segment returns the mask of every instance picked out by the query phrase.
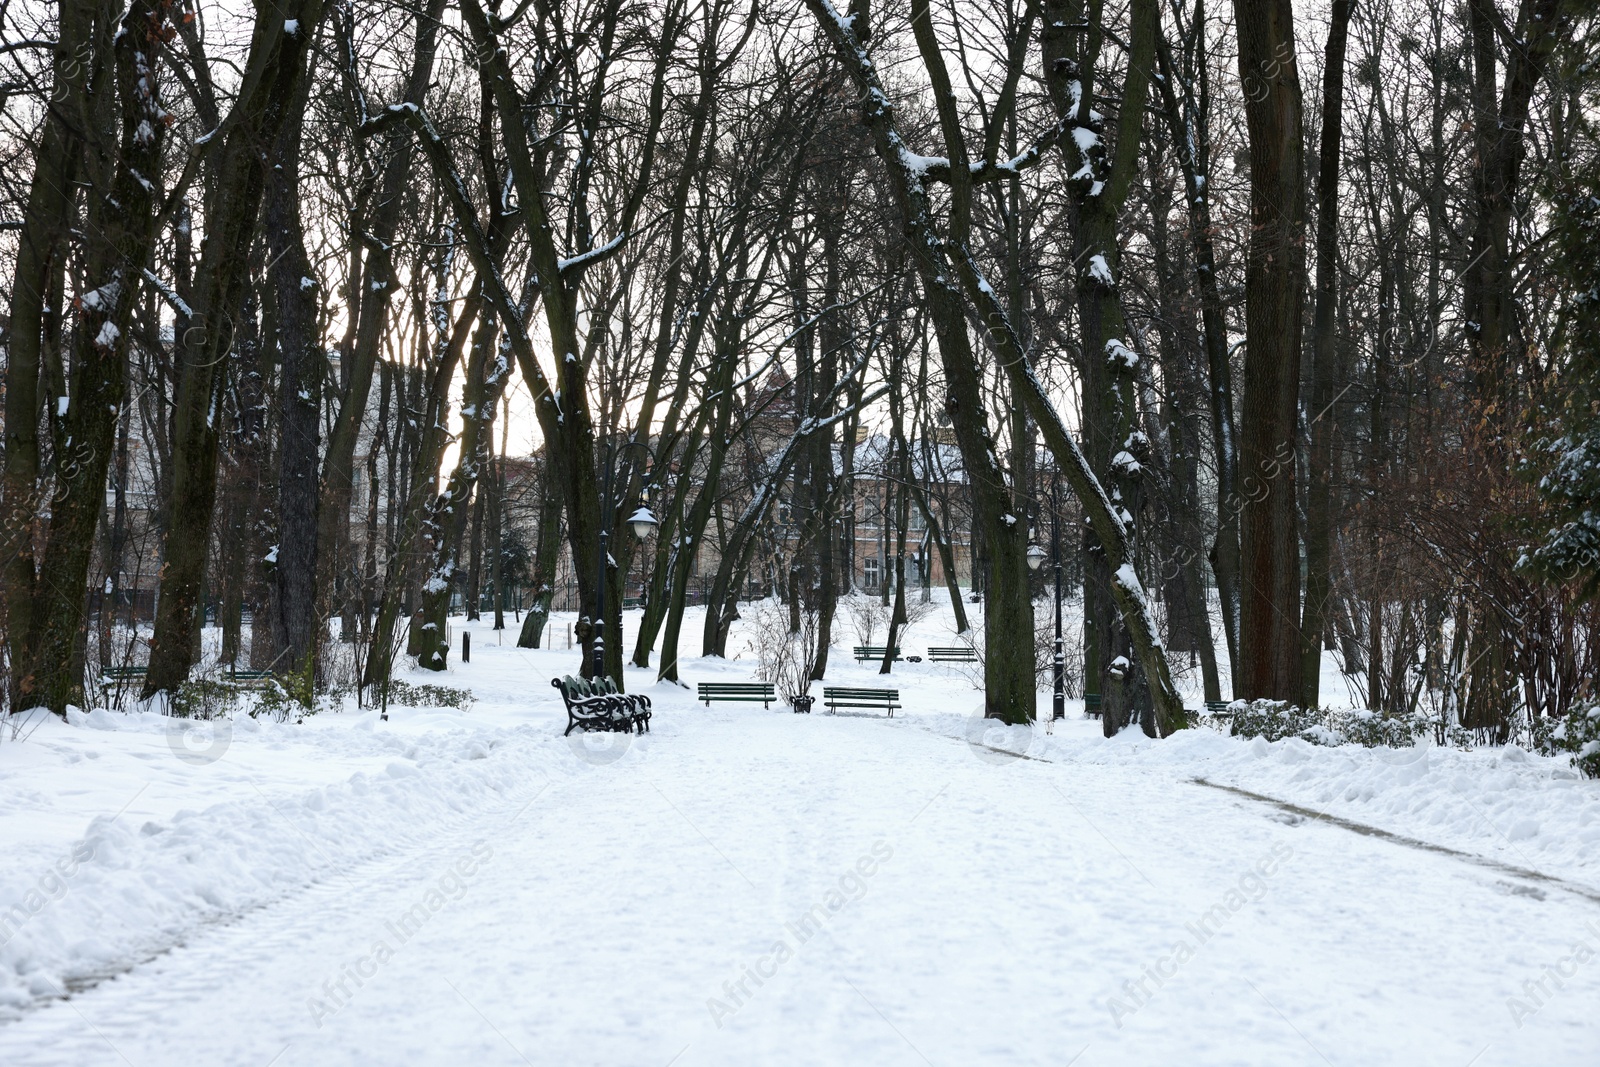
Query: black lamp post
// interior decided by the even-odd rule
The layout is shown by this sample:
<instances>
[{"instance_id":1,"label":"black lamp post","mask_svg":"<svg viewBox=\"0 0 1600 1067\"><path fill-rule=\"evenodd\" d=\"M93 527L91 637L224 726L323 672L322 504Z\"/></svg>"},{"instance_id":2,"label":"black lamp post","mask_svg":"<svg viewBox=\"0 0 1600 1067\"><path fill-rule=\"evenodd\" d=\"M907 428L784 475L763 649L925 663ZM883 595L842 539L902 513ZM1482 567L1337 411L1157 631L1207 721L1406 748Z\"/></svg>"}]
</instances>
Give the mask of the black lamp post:
<instances>
[{"instance_id":1,"label":"black lamp post","mask_svg":"<svg viewBox=\"0 0 1600 1067\"><path fill-rule=\"evenodd\" d=\"M607 566L609 559L609 521L613 507L611 499L613 470L618 453L636 447L643 452L647 461L651 458L647 447L641 442L630 440L619 449L608 442L600 514L599 551L595 611L593 623L593 675L597 679L606 677L604 647L604 621ZM640 506L627 520L637 538L642 541L659 525L647 504L650 487L650 473L647 465L642 480Z\"/></svg>"},{"instance_id":2,"label":"black lamp post","mask_svg":"<svg viewBox=\"0 0 1600 1067\"><path fill-rule=\"evenodd\" d=\"M1064 674L1064 648L1062 630L1062 568L1060 552L1058 487L1052 478L1051 493L1052 517L1052 548L1051 553L1054 575L1054 635L1053 658L1053 697L1052 720L1065 719ZM1038 544L1028 546L1027 559L1031 569L1038 570L1046 555Z\"/></svg>"}]
</instances>

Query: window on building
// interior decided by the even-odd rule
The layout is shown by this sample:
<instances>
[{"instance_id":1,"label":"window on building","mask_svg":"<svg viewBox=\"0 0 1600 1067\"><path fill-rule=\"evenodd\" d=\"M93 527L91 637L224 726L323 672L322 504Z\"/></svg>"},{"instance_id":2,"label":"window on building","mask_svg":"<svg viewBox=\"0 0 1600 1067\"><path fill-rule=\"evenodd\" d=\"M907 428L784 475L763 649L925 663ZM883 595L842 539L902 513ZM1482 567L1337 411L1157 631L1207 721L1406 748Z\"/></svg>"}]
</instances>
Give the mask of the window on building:
<instances>
[{"instance_id":1,"label":"window on building","mask_svg":"<svg viewBox=\"0 0 1600 1067\"><path fill-rule=\"evenodd\" d=\"M869 485L864 495L862 505L862 525L875 527L880 524L882 516L882 503L875 486Z\"/></svg>"},{"instance_id":2,"label":"window on building","mask_svg":"<svg viewBox=\"0 0 1600 1067\"><path fill-rule=\"evenodd\" d=\"M878 588L881 578L881 568L880 561L875 557L870 557L864 560L864 585L867 590L872 591Z\"/></svg>"}]
</instances>

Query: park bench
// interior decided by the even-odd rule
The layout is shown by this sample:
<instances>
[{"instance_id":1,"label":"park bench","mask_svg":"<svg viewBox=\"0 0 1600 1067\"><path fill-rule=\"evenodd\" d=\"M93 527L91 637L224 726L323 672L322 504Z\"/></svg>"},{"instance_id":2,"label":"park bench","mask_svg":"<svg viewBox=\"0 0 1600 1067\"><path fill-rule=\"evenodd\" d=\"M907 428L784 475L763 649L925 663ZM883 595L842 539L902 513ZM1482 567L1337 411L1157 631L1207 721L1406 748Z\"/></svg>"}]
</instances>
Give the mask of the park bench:
<instances>
[{"instance_id":1,"label":"park bench","mask_svg":"<svg viewBox=\"0 0 1600 1067\"><path fill-rule=\"evenodd\" d=\"M707 707L714 701L763 702L764 708L769 708L772 701L776 699L774 683L711 683L701 682L697 688L698 694L697 699L704 701Z\"/></svg>"},{"instance_id":2,"label":"park bench","mask_svg":"<svg viewBox=\"0 0 1600 1067\"><path fill-rule=\"evenodd\" d=\"M271 672L266 670L237 670L230 667L226 677L227 682L246 689L267 689L273 684L273 677Z\"/></svg>"},{"instance_id":3,"label":"park bench","mask_svg":"<svg viewBox=\"0 0 1600 1067\"><path fill-rule=\"evenodd\" d=\"M108 693L112 690L136 684L142 685L147 673L147 668L143 666L110 667L104 671L100 680L100 688L103 693Z\"/></svg>"},{"instance_id":4,"label":"park bench","mask_svg":"<svg viewBox=\"0 0 1600 1067\"><path fill-rule=\"evenodd\" d=\"M890 689L826 687L823 691L825 705L831 713L840 708L886 709L889 717L893 717L893 711L902 706L898 704L898 690Z\"/></svg>"},{"instance_id":5,"label":"park bench","mask_svg":"<svg viewBox=\"0 0 1600 1067\"><path fill-rule=\"evenodd\" d=\"M857 663L875 660L883 660L887 650L886 646L853 646L854 657ZM901 657L901 651L898 647L893 650L893 659L898 661Z\"/></svg>"},{"instance_id":6,"label":"park bench","mask_svg":"<svg viewBox=\"0 0 1600 1067\"><path fill-rule=\"evenodd\" d=\"M975 649L965 646L958 647L930 647L928 651L928 659L932 662L957 662L974 663L979 660Z\"/></svg>"},{"instance_id":7,"label":"park bench","mask_svg":"<svg viewBox=\"0 0 1600 1067\"><path fill-rule=\"evenodd\" d=\"M591 686L608 695L621 699L629 716L632 727L639 733L648 732L652 714L650 697L643 694L626 694L621 692L614 679L608 676L595 683L591 682Z\"/></svg>"},{"instance_id":8,"label":"park bench","mask_svg":"<svg viewBox=\"0 0 1600 1067\"><path fill-rule=\"evenodd\" d=\"M567 676L551 680L551 684L560 691L569 716L569 723L564 735L579 727L587 731L633 731L642 732L647 729L650 716L648 697L619 693L610 678L598 682Z\"/></svg>"},{"instance_id":9,"label":"park bench","mask_svg":"<svg viewBox=\"0 0 1600 1067\"><path fill-rule=\"evenodd\" d=\"M1102 717L1102 695L1098 693L1086 693L1084 697L1085 705L1085 712L1088 717L1098 719Z\"/></svg>"},{"instance_id":10,"label":"park bench","mask_svg":"<svg viewBox=\"0 0 1600 1067\"><path fill-rule=\"evenodd\" d=\"M1231 705L1231 701L1205 701L1204 706L1206 716L1221 718L1227 718L1228 709Z\"/></svg>"}]
</instances>

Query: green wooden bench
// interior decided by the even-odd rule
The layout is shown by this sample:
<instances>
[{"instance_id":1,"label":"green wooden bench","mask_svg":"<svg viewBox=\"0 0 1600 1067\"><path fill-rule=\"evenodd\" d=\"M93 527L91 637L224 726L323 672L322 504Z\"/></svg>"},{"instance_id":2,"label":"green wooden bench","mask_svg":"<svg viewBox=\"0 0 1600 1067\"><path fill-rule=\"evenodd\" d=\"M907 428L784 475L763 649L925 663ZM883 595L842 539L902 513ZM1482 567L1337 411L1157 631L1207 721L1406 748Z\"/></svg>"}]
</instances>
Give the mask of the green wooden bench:
<instances>
[{"instance_id":1,"label":"green wooden bench","mask_svg":"<svg viewBox=\"0 0 1600 1067\"><path fill-rule=\"evenodd\" d=\"M715 701L760 702L767 708L776 697L774 683L703 683L698 683L698 699L704 701L708 707Z\"/></svg>"},{"instance_id":2,"label":"green wooden bench","mask_svg":"<svg viewBox=\"0 0 1600 1067\"><path fill-rule=\"evenodd\" d=\"M928 651L928 659L932 662L965 662L970 663L978 661L978 656L975 649L967 646L957 647L930 647Z\"/></svg>"},{"instance_id":3,"label":"green wooden bench","mask_svg":"<svg viewBox=\"0 0 1600 1067\"><path fill-rule=\"evenodd\" d=\"M115 689L126 687L136 683L142 685L147 673L147 668L143 666L108 667L102 674L99 685L102 693L107 693Z\"/></svg>"},{"instance_id":4,"label":"green wooden bench","mask_svg":"<svg viewBox=\"0 0 1600 1067\"><path fill-rule=\"evenodd\" d=\"M262 670L237 670L230 668L225 679L228 683L247 689L262 689L269 688L273 683L273 676L270 671Z\"/></svg>"},{"instance_id":5,"label":"green wooden bench","mask_svg":"<svg viewBox=\"0 0 1600 1067\"><path fill-rule=\"evenodd\" d=\"M1232 702L1230 701L1206 701L1204 704L1205 715L1213 717L1227 717L1228 709Z\"/></svg>"},{"instance_id":6,"label":"green wooden bench","mask_svg":"<svg viewBox=\"0 0 1600 1067\"><path fill-rule=\"evenodd\" d=\"M861 708L887 711L888 717L892 717L895 710L901 706L898 702L898 690L894 689L826 687L823 691L825 705L831 713L840 708Z\"/></svg>"},{"instance_id":7,"label":"green wooden bench","mask_svg":"<svg viewBox=\"0 0 1600 1067\"><path fill-rule=\"evenodd\" d=\"M1085 704L1085 712L1088 717L1098 719L1102 717L1102 695L1098 693L1086 693L1084 698Z\"/></svg>"},{"instance_id":8,"label":"green wooden bench","mask_svg":"<svg viewBox=\"0 0 1600 1067\"><path fill-rule=\"evenodd\" d=\"M858 663L875 660L883 660L887 650L887 646L854 646L853 651L855 659ZM893 660L898 661L901 657L901 651L898 647L893 650Z\"/></svg>"}]
</instances>

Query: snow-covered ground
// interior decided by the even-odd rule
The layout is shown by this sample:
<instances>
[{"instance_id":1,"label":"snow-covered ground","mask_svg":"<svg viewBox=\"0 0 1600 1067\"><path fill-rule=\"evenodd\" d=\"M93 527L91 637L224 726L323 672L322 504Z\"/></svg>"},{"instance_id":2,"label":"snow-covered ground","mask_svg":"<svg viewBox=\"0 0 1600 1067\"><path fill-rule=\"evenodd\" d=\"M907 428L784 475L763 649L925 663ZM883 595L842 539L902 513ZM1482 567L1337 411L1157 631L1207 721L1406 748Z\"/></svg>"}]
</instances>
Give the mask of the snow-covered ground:
<instances>
[{"instance_id":1,"label":"snow-covered ground","mask_svg":"<svg viewBox=\"0 0 1600 1067\"><path fill-rule=\"evenodd\" d=\"M1600 785L1521 750L1387 750L1237 740L1200 730L1153 742L1135 733L1107 741L1074 701L1054 731L997 728L974 718L982 699L964 668L901 663L888 683L848 659L848 624L829 668L830 684L895 684L907 708L894 719L695 703L691 693L630 669L627 683L655 701L654 732L641 737L562 738L565 717L549 678L575 670L575 653L500 646L487 621L471 624L474 660L428 680L473 690L472 708L322 714L297 725L240 720L214 734L155 716L92 712L0 745L0 1064L511 1064L1594 1064L1600 1029ZM1199 778L1498 863L1489 867L1199 784ZM684 660L684 680L750 680L756 664L737 638L729 661ZM902 644L908 654L954 641L942 612L918 624Z\"/></svg>"}]
</instances>

